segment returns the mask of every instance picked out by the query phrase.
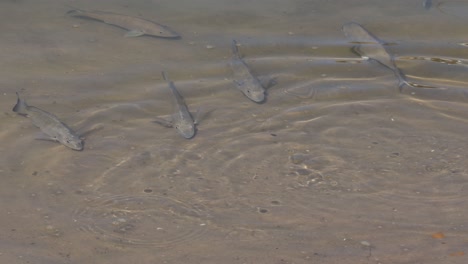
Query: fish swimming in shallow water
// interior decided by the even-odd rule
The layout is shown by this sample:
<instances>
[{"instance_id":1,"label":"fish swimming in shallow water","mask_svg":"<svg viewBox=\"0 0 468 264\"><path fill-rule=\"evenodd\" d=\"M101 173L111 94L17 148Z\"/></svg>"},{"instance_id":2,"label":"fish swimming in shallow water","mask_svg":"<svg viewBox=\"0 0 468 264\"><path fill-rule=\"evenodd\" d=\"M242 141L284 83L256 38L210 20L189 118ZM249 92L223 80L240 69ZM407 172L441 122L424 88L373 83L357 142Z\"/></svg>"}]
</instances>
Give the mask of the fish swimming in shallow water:
<instances>
[{"instance_id":1,"label":"fish swimming in shallow water","mask_svg":"<svg viewBox=\"0 0 468 264\"><path fill-rule=\"evenodd\" d=\"M166 127L171 127L175 128L177 132L185 138L190 139L194 137L196 130L195 126L196 124L183 98L177 90L173 82L169 80L165 72L163 70L162 74L163 78L167 81L170 89L173 95L174 101L174 112L172 116L171 121L163 120L158 120L154 122L162 125Z\"/></svg>"},{"instance_id":2,"label":"fish swimming in shallow water","mask_svg":"<svg viewBox=\"0 0 468 264\"><path fill-rule=\"evenodd\" d=\"M127 30L126 37L136 37L146 35L167 38L178 38L181 36L168 27L149 20L144 19L135 17L107 12L99 11L88 11L75 9L67 12L70 16L92 19L108 24L116 26Z\"/></svg>"},{"instance_id":3,"label":"fish swimming in shallow water","mask_svg":"<svg viewBox=\"0 0 468 264\"><path fill-rule=\"evenodd\" d=\"M17 102L12 110L17 113L24 116L29 117L34 125L38 127L43 133L47 135L45 139L59 142L64 145L74 150L83 150L83 144L82 140L72 129L62 122L54 115L36 107L27 105L25 101L21 98L17 92Z\"/></svg>"},{"instance_id":4,"label":"fish swimming in shallow water","mask_svg":"<svg viewBox=\"0 0 468 264\"><path fill-rule=\"evenodd\" d=\"M244 61L241 57L237 45L237 41L233 40L231 49L232 47L233 56L229 63L229 64L234 75L234 82L239 90L241 90L243 94L253 101L259 103L263 102L265 99L265 90L261 83L251 72L248 65Z\"/></svg>"},{"instance_id":5,"label":"fish swimming in shallow water","mask_svg":"<svg viewBox=\"0 0 468 264\"><path fill-rule=\"evenodd\" d=\"M371 33L364 28L360 24L353 22L351 22L343 25L342 30L347 38L353 43L358 44L352 49L357 53L363 58L364 58L376 61L393 71L396 77L398 78L400 91L404 85L412 86L406 80L404 76L396 65L393 58L387 51L384 46L384 43Z\"/></svg>"},{"instance_id":6,"label":"fish swimming in shallow water","mask_svg":"<svg viewBox=\"0 0 468 264\"><path fill-rule=\"evenodd\" d=\"M429 10L432 6L432 0L423 0L423 7L427 10Z\"/></svg>"}]
</instances>

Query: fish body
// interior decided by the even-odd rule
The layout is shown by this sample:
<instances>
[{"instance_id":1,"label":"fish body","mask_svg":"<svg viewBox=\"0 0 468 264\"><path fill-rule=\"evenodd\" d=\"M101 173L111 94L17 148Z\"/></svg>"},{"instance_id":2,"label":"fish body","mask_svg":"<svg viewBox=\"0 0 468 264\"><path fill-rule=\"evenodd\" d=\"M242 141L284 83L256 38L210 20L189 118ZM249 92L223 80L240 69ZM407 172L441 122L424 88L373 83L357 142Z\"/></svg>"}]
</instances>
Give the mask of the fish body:
<instances>
[{"instance_id":1,"label":"fish body","mask_svg":"<svg viewBox=\"0 0 468 264\"><path fill-rule=\"evenodd\" d=\"M162 72L163 77L168 83L168 85L173 95L174 101L174 112L172 116L171 124L170 126L174 127L180 135L187 139L194 137L196 131L195 127L195 123L193 119L183 98L177 90L173 82L168 79L165 72Z\"/></svg>"},{"instance_id":2,"label":"fish body","mask_svg":"<svg viewBox=\"0 0 468 264\"><path fill-rule=\"evenodd\" d=\"M265 90L260 82L251 72L248 65L244 61L241 57L238 50L237 43L234 39L232 45L232 50L233 54L232 58L229 63L234 76L234 82L239 90L241 90L243 94L253 101L259 103L263 102L265 99Z\"/></svg>"},{"instance_id":3,"label":"fish body","mask_svg":"<svg viewBox=\"0 0 468 264\"><path fill-rule=\"evenodd\" d=\"M83 144L82 140L72 129L62 122L54 115L50 113L40 109L36 107L27 105L25 101L21 98L17 92L17 102L12 111L30 118L33 124L39 128L42 132L48 136L47 139L59 142L64 145L74 150L83 150Z\"/></svg>"},{"instance_id":4,"label":"fish body","mask_svg":"<svg viewBox=\"0 0 468 264\"><path fill-rule=\"evenodd\" d=\"M432 0L424 0L423 3L423 7L427 10L429 10L432 6Z\"/></svg>"},{"instance_id":5,"label":"fish body","mask_svg":"<svg viewBox=\"0 0 468 264\"><path fill-rule=\"evenodd\" d=\"M181 36L168 27L149 20L144 19L125 15L101 11L88 11L75 9L67 12L70 16L92 19L100 21L104 23L116 26L127 30L126 37L135 37L145 35L167 38L178 38Z\"/></svg>"},{"instance_id":6,"label":"fish body","mask_svg":"<svg viewBox=\"0 0 468 264\"><path fill-rule=\"evenodd\" d=\"M343 25L342 29L346 37L349 39L351 43L355 43L357 45L352 49L359 55L363 58L372 60L377 62L391 70L399 80L399 84L400 90L403 85L409 85L404 76L396 65L393 58L387 51L384 46L383 42L359 24L354 22L351 22Z\"/></svg>"}]
</instances>

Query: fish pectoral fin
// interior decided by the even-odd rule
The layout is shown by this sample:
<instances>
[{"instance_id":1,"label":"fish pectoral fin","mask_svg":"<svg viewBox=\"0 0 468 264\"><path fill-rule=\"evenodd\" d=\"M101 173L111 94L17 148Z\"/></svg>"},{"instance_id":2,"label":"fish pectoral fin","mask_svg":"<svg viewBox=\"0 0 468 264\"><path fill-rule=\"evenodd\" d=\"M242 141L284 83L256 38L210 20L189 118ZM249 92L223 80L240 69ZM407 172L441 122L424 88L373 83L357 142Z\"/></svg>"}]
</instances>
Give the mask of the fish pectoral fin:
<instances>
[{"instance_id":1,"label":"fish pectoral fin","mask_svg":"<svg viewBox=\"0 0 468 264\"><path fill-rule=\"evenodd\" d=\"M163 126L168 128L172 128L173 127L173 123L171 121L164 119L160 118L156 118L156 120L152 121L152 122Z\"/></svg>"},{"instance_id":2,"label":"fish pectoral fin","mask_svg":"<svg viewBox=\"0 0 468 264\"><path fill-rule=\"evenodd\" d=\"M194 118L194 124L196 125L200 124L201 121L209 116L215 110L213 109L208 111L197 109L197 111L195 113L191 114Z\"/></svg>"},{"instance_id":3,"label":"fish pectoral fin","mask_svg":"<svg viewBox=\"0 0 468 264\"><path fill-rule=\"evenodd\" d=\"M141 36L145 34L145 32L141 30L130 30L126 32L124 36L127 37L137 37Z\"/></svg>"},{"instance_id":4,"label":"fish pectoral fin","mask_svg":"<svg viewBox=\"0 0 468 264\"><path fill-rule=\"evenodd\" d=\"M365 60L369 59L369 57L365 56L365 55L361 50L361 45L356 45L352 47L351 50L352 53L360 57Z\"/></svg>"},{"instance_id":5,"label":"fish pectoral fin","mask_svg":"<svg viewBox=\"0 0 468 264\"><path fill-rule=\"evenodd\" d=\"M270 88L277 84L277 77L269 78L271 77L259 77L258 79L261 85L266 89Z\"/></svg>"},{"instance_id":6,"label":"fish pectoral fin","mask_svg":"<svg viewBox=\"0 0 468 264\"><path fill-rule=\"evenodd\" d=\"M40 140L49 141L57 142L58 141L56 137L52 137L44 133L40 132L41 133L38 133L35 137L36 140Z\"/></svg>"},{"instance_id":7,"label":"fish pectoral fin","mask_svg":"<svg viewBox=\"0 0 468 264\"><path fill-rule=\"evenodd\" d=\"M99 125L97 126L96 126L92 128L88 129L83 132L79 133L79 138L82 140L84 140L88 135L100 130L101 130L105 127Z\"/></svg>"},{"instance_id":8,"label":"fish pectoral fin","mask_svg":"<svg viewBox=\"0 0 468 264\"><path fill-rule=\"evenodd\" d=\"M190 114L193 118L193 123L194 125L198 125L200 120L201 120L200 117L201 117L200 112L200 108L197 108L196 112L189 112Z\"/></svg>"},{"instance_id":9,"label":"fish pectoral fin","mask_svg":"<svg viewBox=\"0 0 468 264\"><path fill-rule=\"evenodd\" d=\"M242 81L237 80L233 80L233 81L236 85L240 87L241 86L242 86L244 82Z\"/></svg>"}]
</instances>

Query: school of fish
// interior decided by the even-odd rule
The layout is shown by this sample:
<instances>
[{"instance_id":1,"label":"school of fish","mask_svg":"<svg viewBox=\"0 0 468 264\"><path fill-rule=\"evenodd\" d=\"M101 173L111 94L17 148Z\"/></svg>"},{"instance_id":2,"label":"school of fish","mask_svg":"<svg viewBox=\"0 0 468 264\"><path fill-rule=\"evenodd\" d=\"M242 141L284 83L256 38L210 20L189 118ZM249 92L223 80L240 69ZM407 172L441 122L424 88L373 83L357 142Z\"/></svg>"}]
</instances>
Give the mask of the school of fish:
<instances>
[{"instance_id":1,"label":"school of fish","mask_svg":"<svg viewBox=\"0 0 468 264\"><path fill-rule=\"evenodd\" d=\"M400 91L405 85L413 86L406 80L405 76L397 66L393 57L385 47L385 43L368 31L361 25L355 22L350 22L342 25L342 31L353 46L352 50L364 59L377 63L391 70L397 78ZM145 35L156 37L178 39L180 35L167 26L141 18L101 11L87 11L76 8L67 12L70 16L95 20L127 30L125 37L137 37ZM58 142L71 149L81 151L84 147L84 141L77 133L51 113L33 106L28 106L17 92L17 102L12 111L31 119L32 123L36 126L46 135L44 139ZM244 94L247 98L256 103L264 103L266 99L266 89L244 60L240 54L237 41L232 39L231 47L232 57L228 63L232 71L232 79L234 86ZM167 127L173 127L184 139L192 139L196 133L197 118L193 117L183 97L178 91L172 81L168 78L167 73L162 71L163 78L168 84L174 103L174 112L169 120L157 118L154 122ZM431 1L424 0L423 4L426 9L430 7Z\"/></svg>"}]
</instances>

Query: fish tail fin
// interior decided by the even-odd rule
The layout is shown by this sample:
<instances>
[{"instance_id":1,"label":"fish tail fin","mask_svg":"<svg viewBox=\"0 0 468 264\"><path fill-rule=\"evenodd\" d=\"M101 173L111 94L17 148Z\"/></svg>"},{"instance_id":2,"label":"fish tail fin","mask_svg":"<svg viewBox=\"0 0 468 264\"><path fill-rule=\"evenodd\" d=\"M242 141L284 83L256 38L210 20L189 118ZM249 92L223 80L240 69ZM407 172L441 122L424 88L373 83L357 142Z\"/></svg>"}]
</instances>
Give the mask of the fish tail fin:
<instances>
[{"instance_id":1,"label":"fish tail fin","mask_svg":"<svg viewBox=\"0 0 468 264\"><path fill-rule=\"evenodd\" d=\"M238 45L237 41L233 39L231 46L232 51L234 56L239 58L241 57L239 52Z\"/></svg>"},{"instance_id":2,"label":"fish tail fin","mask_svg":"<svg viewBox=\"0 0 468 264\"><path fill-rule=\"evenodd\" d=\"M27 110L28 106L25 101L26 100L21 99L18 92L16 92L17 98L17 102L13 109L12 110L17 113L20 114L25 115L27 114Z\"/></svg>"},{"instance_id":3,"label":"fish tail fin","mask_svg":"<svg viewBox=\"0 0 468 264\"><path fill-rule=\"evenodd\" d=\"M169 86L169 87L172 91L177 93L177 91L175 87L173 82L170 80L166 72L164 71L161 72L164 80L167 81L167 82Z\"/></svg>"},{"instance_id":4,"label":"fish tail fin","mask_svg":"<svg viewBox=\"0 0 468 264\"><path fill-rule=\"evenodd\" d=\"M406 86L409 87L413 87L406 79L404 75L401 71L400 69L395 66L395 70L394 71L395 75L398 79L398 85L399 91L400 93L404 90L402 89Z\"/></svg>"}]
</instances>

